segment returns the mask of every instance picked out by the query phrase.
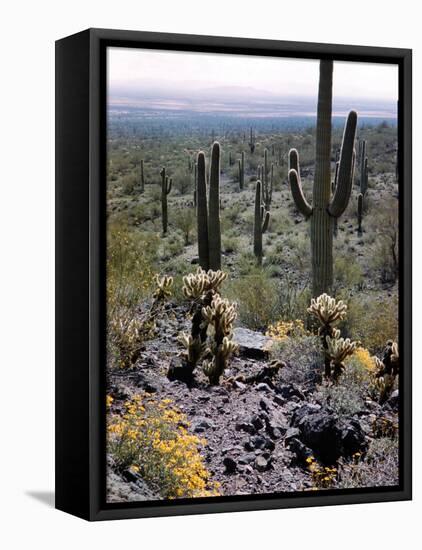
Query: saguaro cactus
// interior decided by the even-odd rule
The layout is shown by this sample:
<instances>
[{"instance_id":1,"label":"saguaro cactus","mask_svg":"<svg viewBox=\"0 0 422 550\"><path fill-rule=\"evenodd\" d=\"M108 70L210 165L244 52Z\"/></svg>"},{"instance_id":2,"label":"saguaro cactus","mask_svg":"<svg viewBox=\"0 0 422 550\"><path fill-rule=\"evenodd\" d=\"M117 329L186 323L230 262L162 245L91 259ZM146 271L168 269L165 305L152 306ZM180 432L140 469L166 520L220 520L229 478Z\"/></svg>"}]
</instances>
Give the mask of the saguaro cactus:
<instances>
[{"instance_id":1,"label":"saguaro cactus","mask_svg":"<svg viewBox=\"0 0 422 550\"><path fill-rule=\"evenodd\" d=\"M167 234L168 220L168 211L167 196L170 192L172 187L172 179L167 176L164 166L160 172L160 174L162 179L161 184L161 194L162 216L162 221L163 235Z\"/></svg>"},{"instance_id":2,"label":"saguaro cactus","mask_svg":"<svg viewBox=\"0 0 422 550\"><path fill-rule=\"evenodd\" d=\"M141 159L140 164L140 192L143 193L144 193L145 188L144 169L144 161L145 160Z\"/></svg>"},{"instance_id":3,"label":"saguaro cactus","mask_svg":"<svg viewBox=\"0 0 422 550\"><path fill-rule=\"evenodd\" d=\"M290 170L288 175L293 198L299 211L307 218L311 218L311 250L312 262L313 296L318 296L330 290L333 282L333 219L340 217L346 208L350 198L351 190L354 159L354 145L357 121L357 113L353 110L348 115L344 131L339 164L337 185L332 197L331 192L331 176L330 171L331 147L332 82L333 62L329 60L320 60L319 92L318 97L316 143L316 162L313 189L313 206L308 203L303 193L300 177L298 152L294 149L290 150L289 155Z\"/></svg>"},{"instance_id":4,"label":"saguaro cactus","mask_svg":"<svg viewBox=\"0 0 422 550\"><path fill-rule=\"evenodd\" d=\"M239 176L239 189L242 190L244 189L244 170L245 158L245 154L243 151L241 154L241 159L238 160Z\"/></svg>"},{"instance_id":5,"label":"saguaro cactus","mask_svg":"<svg viewBox=\"0 0 422 550\"><path fill-rule=\"evenodd\" d=\"M211 159L210 178L209 201L208 231L209 249L209 269L216 271L221 268L221 241L220 218L220 198L219 194L220 184L220 144L215 141L212 148Z\"/></svg>"},{"instance_id":6,"label":"saguaro cactus","mask_svg":"<svg viewBox=\"0 0 422 550\"><path fill-rule=\"evenodd\" d=\"M252 126L250 129L250 138L249 145L251 154L253 154L255 149L255 138L254 136Z\"/></svg>"},{"instance_id":7,"label":"saguaro cactus","mask_svg":"<svg viewBox=\"0 0 422 550\"><path fill-rule=\"evenodd\" d=\"M368 159L369 158L365 157L362 164L361 168L360 185L360 191L363 196L366 194L368 186Z\"/></svg>"},{"instance_id":8,"label":"saguaro cactus","mask_svg":"<svg viewBox=\"0 0 422 550\"><path fill-rule=\"evenodd\" d=\"M197 162L194 162L194 178L193 185L194 189L193 194L193 199L194 205L196 208L197 204Z\"/></svg>"},{"instance_id":9,"label":"saguaro cactus","mask_svg":"<svg viewBox=\"0 0 422 550\"><path fill-rule=\"evenodd\" d=\"M357 206L358 227L358 234L362 236L362 228L363 208L363 194L359 192Z\"/></svg>"},{"instance_id":10,"label":"saguaro cactus","mask_svg":"<svg viewBox=\"0 0 422 550\"><path fill-rule=\"evenodd\" d=\"M221 265L221 240L220 217L220 199L219 195L220 175L220 146L218 142L214 142L212 149L210 175L209 201L207 205L207 191L205 167L205 156L202 151L198 154L197 169L197 217L198 239L198 253L200 266L205 270L211 269L216 270L220 269Z\"/></svg>"},{"instance_id":11,"label":"saguaro cactus","mask_svg":"<svg viewBox=\"0 0 422 550\"><path fill-rule=\"evenodd\" d=\"M273 171L273 166L271 169L271 178L269 181L268 174L269 170L268 169L268 151L266 148L264 151L264 163L262 167L263 200L265 205L266 210L269 210L271 205L272 197Z\"/></svg>"},{"instance_id":12,"label":"saguaro cactus","mask_svg":"<svg viewBox=\"0 0 422 550\"><path fill-rule=\"evenodd\" d=\"M262 203L262 195L261 182L259 179L256 184L254 219L254 253L257 259L257 264L260 265L262 264L263 251L262 236L266 231L268 227L270 216L270 214Z\"/></svg>"}]
</instances>

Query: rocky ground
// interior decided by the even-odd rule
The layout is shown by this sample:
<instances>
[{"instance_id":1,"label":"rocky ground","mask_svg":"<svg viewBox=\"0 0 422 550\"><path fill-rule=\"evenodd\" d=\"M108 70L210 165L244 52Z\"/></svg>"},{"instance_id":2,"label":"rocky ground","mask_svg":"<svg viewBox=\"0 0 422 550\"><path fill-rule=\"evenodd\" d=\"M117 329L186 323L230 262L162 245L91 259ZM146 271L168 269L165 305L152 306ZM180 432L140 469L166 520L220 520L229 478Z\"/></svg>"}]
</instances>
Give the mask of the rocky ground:
<instances>
[{"instance_id":1,"label":"rocky ground","mask_svg":"<svg viewBox=\"0 0 422 550\"><path fill-rule=\"evenodd\" d=\"M291 383L293 364L271 361L270 349L273 342L262 334L239 328L235 330L234 339L239 343L239 354L233 360L220 386L211 386L198 368L193 385L178 381L171 381L166 377L169 366L181 350L176 335L189 328L184 307L168 305L168 310L157 322L157 336L147 342L135 367L129 371L109 371L107 393L112 396L117 404L141 392L151 392L164 399L169 398L187 415L192 432L208 441L202 452L207 469L212 473L212 480L220 482L222 495L235 495L312 490L314 483L305 462L308 457L315 456L322 464L333 465L341 457L348 457L357 452L365 452L370 440L372 423L379 413L380 406L371 400L367 401L364 409L352 417L339 417L315 398L315 383L298 385ZM108 483L109 501L150 500L161 497L148 488L139 476L131 472L116 472L109 456ZM387 406L392 415L397 405L393 401Z\"/></svg>"}]
</instances>

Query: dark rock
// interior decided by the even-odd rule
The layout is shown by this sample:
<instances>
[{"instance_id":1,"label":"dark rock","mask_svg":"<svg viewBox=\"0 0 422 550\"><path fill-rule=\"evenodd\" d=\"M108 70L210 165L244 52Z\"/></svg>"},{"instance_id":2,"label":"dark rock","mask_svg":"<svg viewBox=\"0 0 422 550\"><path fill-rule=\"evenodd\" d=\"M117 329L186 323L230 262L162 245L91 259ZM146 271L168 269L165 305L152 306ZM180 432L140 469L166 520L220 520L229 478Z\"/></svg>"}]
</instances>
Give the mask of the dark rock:
<instances>
[{"instance_id":1,"label":"dark rock","mask_svg":"<svg viewBox=\"0 0 422 550\"><path fill-rule=\"evenodd\" d=\"M260 383L256 385L256 390L258 391L269 392L267 393L272 392L272 390L268 384L264 383Z\"/></svg>"},{"instance_id":2,"label":"dark rock","mask_svg":"<svg viewBox=\"0 0 422 550\"><path fill-rule=\"evenodd\" d=\"M260 406L263 410L268 412L270 410L271 406L271 405L269 400L265 398L261 398L259 404Z\"/></svg>"},{"instance_id":3,"label":"dark rock","mask_svg":"<svg viewBox=\"0 0 422 550\"><path fill-rule=\"evenodd\" d=\"M295 454L300 462L306 462L306 459L313 456L313 451L303 444L299 439L295 438L291 438L287 443L287 447Z\"/></svg>"},{"instance_id":4,"label":"dark rock","mask_svg":"<svg viewBox=\"0 0 422 550\"><path fill-rule=\"evenodd\" d=\"M289 428L286 433L285 436L285 441L286 445L288 443L290 439L294 438L298 438L300 435L300 430L297 428Z\"/></svg>"},{"instance_id":5,"label":"dark rock","mask_svg":"<svg viewBox=\"0 0 422 550\"><path fill-rule=\"evenodd\" d=\"M393 391L391 395L386 403L393 411L398 411L399 405L399 391L398 389L394 391Z\"/></svg>"},{"instance_id":6,"label":"dark rock","mask_svg":"<svg viewBox=\"0 0 422 550\"><path fill-rule=\"evenodd\" d=\"M257 415L255 415L251 418L251 422L253 426L254 426L256 430L262 429L264 427L264 423L261 417Z\"/></svg>"},{"instance_id":7,"label":"dark rock","mask_svg":"<svg viewBox=\"0 0 422 550\"><path fill-rule=\"evenodd\" d=\"M163 385L161 382L151 375L146 373L139 373L135 381L136 385L140 388L146 392L151 393L155 393L163 390Z\"/></svg>"},{"instance_id":8,"label":"dark rock","mask_svg":"<svg viewBox=\"0 0 422 550\"><path fill-rule=\"evenodd\" d=\"M205 417L196 417L192 422L191 424L192 428L195 433L202 433L209 429L213 429L215 428L215 424L209 419Z\"/></svg>"},{"instance_id":9,"label":"dark rock","mask_svg":"<svg viewBox=\"0 0 422 550\"><path fill-rule=\"evenodd\" d=\"M251 434L255 434L256 433L256 429L252 423L248 422L239 422L235 424L235 427L236 431L244 431Z\"/></svg>"},{"instance_id":10,"label":"dark rock","mask_svg":"<svg viewBox=\"0 0 422 550\"><path fill-rule=\"evenodd\" d=\"M282 398L287 399L292 399L293 397L297 397L301 400L302 400L306 397L304 395L295 385L291 384L284 384L276 387L275 390Z\"/></svg>"},{"instance_id":11,"label":"dark rock","mask_svg":"<svg viewBox=\"0 0 422 550\"><path fill-rule=\"evenodd\" d=\"M240 464L249 464L255 461L255 454L251 453L247 453L249 454L241 455L243 456L239 457L238 462Z\"/></svg>"},{"instance_id":12,"label":"dark rock","mask_svg":"<svg viewBox=\"0 0 422 550\"><path fill-rule=\"evenodd\" d=\"M186 365L184 361L180 357L176 357L171 360L170 364L168 369L167 376L170 381L179 381L184 382L188 385L192 383L193 379L193 372L191 368Z\"/></svg>"},{"instance_id":13,"label":"dark rock","mask_svg":"<svg viewBox=\"0 0 422 550\"><path fill-rule=\"evenodd\" d=\"M223 464L225 467L225 473L231 474L235 472L236 472L237 467L237 463L235 459L229 456L226 456L223 460Z\"/></svg>"},{"instance_id":14,"label":"dark rock","mask_svg":"<svg viewBox=\"0 0 422 550\"><path fill-rule=\"evenodd\" d=\"M249 442L250 442L252 448L255 449L265 449L274 450L275 446L274 442L269 438L262 435L256 435L251 438Z\"/></svg>"},{"instance_id":15,"label":"dark rock","mask_svg":"<svg viewBox=\"0 0 422 550\"><path fill-rule=\"evenodd\" d=\"M267 358L270 350L273 344L273 340L261 333L253 331L249 329L239 327L234 329L233 334L233 341L239 345L239 353L244 356L258 359Z\"/></svg>"},{"instance_id":16,"label":"dark rock","mask_svg":"<svg viewBox=\"0 0 422 550\"><path fill-rule=\"evenodd\" d=\"M356 452L366 449L366 438L363 430L358 420L345 418L339 419L339 417L330 411L326 410L316 410L307 404L294 413L293 426L300 430L300 441L311 449L314 453L323 463L332 464L336 462L340 456L350 456Z\"/></svg>"},{"instance_id":17,"label":"dark rock","mask_svg":"<svg viewBox=\"0 0 422 550\"><path fill-rule=\"evenodd\" d=\"M284 434L285 434L288 428L288 423L286 418L282 412L278 411L274 411L268 418L266 422L266 428L269 434L275 439L279 438Z\"/></svg>"},{"instance_id":18,"label":"dark rock","mask_svg":"<svg viewBox=\"0 0 422 550\"><path fill-rule=\"evenodd\" d=\"M275 403L280 406L284 406L286 403L286 399L278 395L275 395L274 398L274 403Z\"/></svg>"},{"instance_id":19,"label":"dark rock","mask_svg":"<svg viewBox=\"0 0 422 550\"><path fill-rule=\"evenodd\" d=\"M263 472L269 469L270 464L268 460L262 456L258 456L255 460L255 467L258 471Z\"/></svg>"}]
</instances>

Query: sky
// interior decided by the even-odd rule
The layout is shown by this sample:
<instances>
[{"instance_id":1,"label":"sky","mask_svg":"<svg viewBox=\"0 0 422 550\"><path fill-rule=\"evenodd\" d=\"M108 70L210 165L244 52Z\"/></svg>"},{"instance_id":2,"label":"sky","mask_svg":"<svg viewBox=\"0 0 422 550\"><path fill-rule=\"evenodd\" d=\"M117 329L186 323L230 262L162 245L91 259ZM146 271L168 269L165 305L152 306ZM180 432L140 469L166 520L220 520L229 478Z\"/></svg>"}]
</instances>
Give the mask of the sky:
<instances>
[{"instance_id":1,"label":"sky","mask_svg":"<svg viewBox=\"0 0 422 550\"><path fill-rule=\"evenodd\" d=\"M108 73L110 90L162 89L170 93L207 90L217 88L236 88L239 93L241 88L258 90L264 94L271 94L281 96L315 96L318 88L318 61L281 58L183 52L175 52L129 48L108 48ZM334 62L333 95L339 98L356 98L375 99L396 101L398 93L398 70L396 65L347 62Z\"/></svg>"}]
</instances>

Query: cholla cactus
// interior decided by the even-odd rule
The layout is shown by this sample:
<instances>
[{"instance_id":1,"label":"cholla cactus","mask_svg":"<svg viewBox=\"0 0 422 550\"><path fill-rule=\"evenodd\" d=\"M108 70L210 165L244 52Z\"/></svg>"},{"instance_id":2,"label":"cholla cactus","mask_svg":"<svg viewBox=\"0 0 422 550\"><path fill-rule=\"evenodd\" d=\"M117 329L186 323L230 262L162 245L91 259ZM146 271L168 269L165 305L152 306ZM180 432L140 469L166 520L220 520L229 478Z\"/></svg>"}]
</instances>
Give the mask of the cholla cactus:
<instances>
[{"instance_id":1,"label":"cholla cactus","mask_svg":"<svg viewBox=\"0 0 422 550\"><path fill-rule=\"evenodd\" d=\"M340 332L338 329L334 329L334 337L326 336L327 349L326 353L331 362L331 372L330 376L332 380L337 381L339 377L345 369L345 366L343 362L348 356L352 355L358 346L358 342L351 341L349 338L345 339L340 337Z\"/></svg>"},{"instance_id":2,"label":"cholla cactus","mask_svg":"<svg viewBox=\"0 0 422 550\"><path fill-rule=\"evenodd\" d=\"M200 266L196 272L188 275L183 278L183 286L182 290L185 297L192 301L190 312L192 316L191 334L187 336L184 332L180 335L179 340L184 346L186 350L186 367L193 373L194 369L204 353L206 346L208 323L204 318L202 313L204 308L211 306L214 298L219 297L220 287L223 282L227 277L227 274L219 270L215 271L209 270L205 272Z\"/></svg>"},{"instance_id":3,"label":"cholla cactus","mask_svg":"<svg viewBox=\"0 0 422 550\"><path fill-rule=\"evenodd\" d=\"M231 336L232 326L237 314L236 313L236 303L230 303L227 299L222 299L220 296L216 295L213 299L211 306L204 307L202 310L202 315L205 321L213 326L214 328L217 340L226 336Z\"/></svg>"},{"instance_id":4,"label":"cholla cactus","mask_svg":"<svg viewBox=\"0 0 422 550\"><path fill-rule=\"evenodd\" d=\"M385 347L382 360L376 357L374 357L376 368L375 378L374 383L375 387L379 392L379 401L381 404L385 402L391 394L394 389L396 377L399 375L399 353L398 344L392 340L388 340Z\"/></svg>"},{"instance_id":5,"label":"cholla cactus","mask_svg":"<svg viewBox=\"0 0 422 550\"><path fill-rule=\"evenodd\" d=\"M324 363L325 367L324 373L326 378L330 379L333 377L332 360L328 352L328 347L327 336L331 339L339 339L340 335L339 331L333 327L334 323L341 320L346 316L347 310L347 305L341 300L337 301L333 298L326 294L322 294L317 298L311 300L311 304L307 311L318 319L321 325L319 329L318 334L320 335L325 357Z\"/></svg>"},{"instance_id":6,"label":"cholla cactus","mask_svg":"<svg viewBox=\"0 0 422 550\"><path fill-rule=\"evenodd\" d=\"M108 328L110 341L112 341L118 350L118 356L117 363L120 368L124 369L132 367L137 361L141 352L141 345L144 337L147 332L152 329L152 325L143 324L136 318L130 318L126 315L119 315L110 319Z\"/></svg>"},{"instance_id":7,"label":"cholla cactus","mask_svg":"<svg viewBox=\"0 0 422 550\"><path fill-rule=\"evenodd\" d=\"M227 274L221 270L215 271L210 270L206 271L199 267L196 272L183 277L183 285L182 290L185 297L196 300L200 299L210 292L215 293L219 293L219 288L224 280L227 278Z\"/></svg>"},{"instance_id":8,"label":"cholla cactus","mask_svg":"<svg viewBox=\"0 0 422 550\"><path fill-rule=\"evenodd\" d=\"M390 374L385 374L380 377L375 379L375 386L379 394L379 398L378 398L380 405L386 402L393 391L394 390L395 382L396 377Z\"/></svg>"},{"instance_id":9,"label":"cholla cactus","mask_svg":"<svg viewBox=\"0 0 422 550\"><path fill-rule=\"evenodd\" d=\"M157 287L153 294L153 296L155 303L159 303L164 301L172 295L173 277L169 276L165 276L161 277L158 274L154 276L153 280Z\"/></svg>"},{"instance_id":10,"label":"cholla cactus","mask_svg":"<svg viewBox=\"0 0 422 550\"><path fill-rule=\"evenodd\" d=\"M218 384L221 376L226 368L227 362L230 357L237 349L237 345L231 340L232 336L233 323L236 317L236 304L220 298L217 294L213 299L211 306L203 307L202 313L205 323L213 328L213 338L211 343L207 349L206 353L212 355L212 359L204 362L203 366L204 372L208 377L211 384Z\"/></svg>"},{"instance_id":11,"label":"cholla cactus","mask_svg":"<svg viewBox=\"0 0 422 550\"><path fill-rule=\"evenodd\" d=\"M339 320L343 320L347 312L347 305L342 300L336 301L335 299L324 293L317 298L311 300L311 304L307 311L318 319L323 327L330 325Z\"/></svg>"},{"instance_id":12,"label":"cholla cactus","mask_svg":"<svg viewBox=\"0 0 422 550\"><path fill-rule=\"evenodd\" d=\"M191 334L182 333L178 338L179 342L185 347L187 355L187 363L191 366L192 370L196 366L202 355L205 350L205 344L202 342L200 337L193 338Z\"/></svg>"}]
</instances>

